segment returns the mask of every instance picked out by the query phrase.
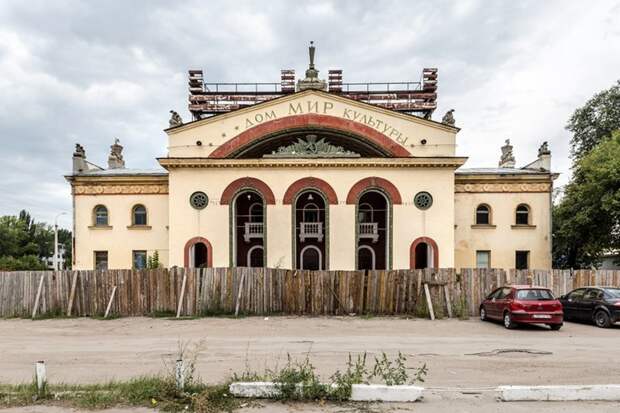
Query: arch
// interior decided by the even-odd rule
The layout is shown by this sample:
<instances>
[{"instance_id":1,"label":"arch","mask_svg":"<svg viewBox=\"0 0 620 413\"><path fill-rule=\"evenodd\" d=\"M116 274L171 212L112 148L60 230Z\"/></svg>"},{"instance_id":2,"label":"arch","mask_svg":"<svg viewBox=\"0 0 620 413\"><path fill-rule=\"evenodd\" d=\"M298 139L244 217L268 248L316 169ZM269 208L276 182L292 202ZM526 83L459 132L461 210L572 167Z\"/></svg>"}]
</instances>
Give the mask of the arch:
<instances>
[{"instance_id":1,"label":"arch","mask_svg":"<svg viewBox=\"0 0 620 413\"><path fill-rule=\"evenodd\" d=\"M273 205L275 204L275 196L269 186L261 180L253 177L246 177L237 179L229 184L224 190L220 198L220 205L230 205L235 195L242 189L252 189L258 192L263 198L266 204Z\"/></svg>"},{"instance_id":2,"label":"arch","mask_svg":"<svg viewBox=\"0 0 620 413\"><path fill-rule=\"evenodd\" d=\"M148 225L148 216L146 207L142 204L137 204L132 207L131 214L131 225L137 226L144 225Z\"/></svg>"},{"instance_id":3,"label":"arch","mask_svg":"<svg viewBox=\"0 0 620 413\"><path fill-rule=\"evenodd\" d=\"M264 247L261 245L255 245L248 250L246 264L247 262L247 267L252 267L251 262L252 264L251 256L252 258L252 253L256 250L260 250L261 252L261 261L263 261L263 265L259 266L264 268Z\"/></svg>"},{"instance_id":4,"label":"arch","mask_svg":"<svg viewBox=\"0 0 620 413\"><path fill-rule=\"evenodd\" d=\"M358 258L358 264L360 260L359 257L361 249L362 250L366 250L370 251L371 261L372 265L371 266L371 270L375 270L376 268L376 256L375 252L373 248L367 245L360 245L357 250Z\"/></svg>"},{"instance_id":5,"label":"arch","mask_svg":"<svg viewBox=\"0 0 620 413\"><path fill-rule=\"evenodd\" d=\"M492 210L490 206L486 203L482 203L477 206L475 212L475 221L474 221L476 225L492 225Z\"/></svg>"},{"instance_id":6,"label":"arch","mask_svg":"<svg viewBox=\"0 0 620 413\"><path fill-rule=\"evenodd\" d=\"M307 250L313 250L317 252L318 256L318 270L320 271L323 269L321 264L322 264L323 259L321 249L316 246L312 245L308 245L301 249L299 258L300 260L300 269L304 269L304 255Z\"/></svg>"},{"instance_id":7,"label":"arch","mask_svg":"<svg viewBox=\"0 0 620 413\"><path fill-rule=\"evenodd\" d=\"M389 201L393 204L402 204L402 198L399 191L396 186L386 179L378 177L367 177L357 182L350 190L347 196L346 203L349 204L355 204L364 191L374 188L380 189L389 196Z\"/></svg>"},{"instance_id":8,"label":"arch","mask_svg":"<svg viewBox=\"0 0 620 413\"><path fill-rule=\"evenodd\" d=\"M250 205L248 215L249 213L249 218L250 222L259 222L254 220L255 218L259 218L261 223L262 222L264 217L263 210L264 207L262 203L256 202L255 202ZM259 209L258 213L253 212L254 207Z\"/></svg>"},{"instance_id":9,"label":"arch","mask_svg":"<svg viewBox=\"0 0 620 413\"><path fill-rule=\"evenodd\" d=\"M531 223L530 219L531 219L530 209L529 205L523 203L518 205L515 211L515 224L518 225L530 225Z\"/></svg>"},{"instance_id":10,"label":"arch","mask_svg":"<svg viewBox=\"0 0 620 413\"><path fill-rule=\"evenodd\" d=\"M410 269L414 269L416 260L416 247L420 244L425 243L431 247L433 252L433 268L435 269L439 268L439 263L438 258L439 260L438 248L437 244L432 238L426 237L419 237L413 241L410 247Z\"/></svg>"},{"instance_id":11,"label":"arch","mask_svg":"<svg viewBox=\"0 0 620 413\"><path fill-rule=\"evenodd\" d=\"M109 226L109 211L105 205L100 204L93 207L93 226ZM101 218L101 223L100 221Z\"/></svg>"},{"instance_id":12,"label":"arch","mask_svg":"<svg viewBox=\"0 0 620 413\"><path fill-rule=\"evenodd\" d=\"M286 190L283 200L283 205L292 204L293 201L300 192L307 189L316 189L325 195L328 204L332 204L333 205L338 204L338 199L336 193L329 183L319 178L313 177L304 177L292 183Z\"/></svg>"},{"instance_id":13,"label":"arch","mask_svg":"<svg viewBox=\"0 0 620 413\"><path fill-rule=\"evenodd\" d=\"M190 257L191 247L196 244L200 243L204 244L207 248L207 267L212 267L213 263L212 258L213 253L211 244L206 238L198 236L190 239L186 243L184 247L184 267L188 268L190 264Z\"/></svg>"},{"instance_id":14,"label":"arch","mask_svg":"<svg viewBox=\"0 0 620 413\"><path fill-rule=\"evenodd\" d=\"M234 156L234 154L255 141L260 140L263 136L291 129L308 128L312 127L325 129L326 128L354 134L365 140L369 141L380 147L392 157L410 157L409 151L393 140L387 137L375 129L361 123L356 122L333 116L316 114L305 114L303 115L294 115L265 122L251 128L222 144L209 155L209 158L228 158Z\"/></svg>"}]
</instances>

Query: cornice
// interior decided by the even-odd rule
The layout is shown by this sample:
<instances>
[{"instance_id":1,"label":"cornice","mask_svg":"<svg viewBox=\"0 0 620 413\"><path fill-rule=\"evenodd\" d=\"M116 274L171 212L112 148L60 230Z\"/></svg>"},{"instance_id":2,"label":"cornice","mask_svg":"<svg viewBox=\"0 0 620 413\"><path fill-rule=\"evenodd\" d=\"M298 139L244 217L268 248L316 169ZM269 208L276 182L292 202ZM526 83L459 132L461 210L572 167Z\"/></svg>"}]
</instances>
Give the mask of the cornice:
<instances>
[{"instance_id":1,"label":"cornice","mask_svg":"<svg viewBox=\"0 0 620 413\"><path fill-rule=\"evenodd\" d=\"M326 167L339 168L446 168L455 169L463 165L467 159L466 157L409 157L407 158L359 158L353 159L349 158L309 159L227 159L205 158L158 158L159 163L166 169L193 168L322 168Z\"/></svg>"},{"instance_id":2,"label":"cornice","mask_svg":"<svg viewBox=\"0 0 620 413\"><path fill-rule=\"evenodd\" d=\"M553 187L552 182L523 182L493 181L495 182L475 183L455 183L455 193L547 193L552 191Z\"/></svg>"},{"instance_id":3,"label":"cornice","mask_svg":"<svg viewBox=\"0 0 620 413\"><path fill-rule=\"evenodd\" d=\"M71 183L73 195L129 195L133 194L146 195L164 195L168 194L168 176L155 176L151 177L139 176L117 176L113 177L107 176L71 176L66 179Z\"/></svg>"}]
</instances>

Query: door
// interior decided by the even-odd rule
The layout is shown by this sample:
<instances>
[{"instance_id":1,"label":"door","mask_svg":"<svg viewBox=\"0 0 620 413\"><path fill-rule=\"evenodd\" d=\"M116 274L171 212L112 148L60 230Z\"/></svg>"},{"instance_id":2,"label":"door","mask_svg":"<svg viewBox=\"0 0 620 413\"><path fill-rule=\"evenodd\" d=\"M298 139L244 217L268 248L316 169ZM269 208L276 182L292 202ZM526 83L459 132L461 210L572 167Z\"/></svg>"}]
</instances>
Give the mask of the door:
<instances>
[{"instance_id":1,"label":"door","mask_svg":"<svg viewBox=\"0 0 620 413\"><path fill-rule=\"evenodd\" d=\"M492 318L498 318L497 313L497 304L496 306L497 297L501 292L502 288L498 288L488 295L485 301L484 305L487 315L487 317Z\"/></svg>"},{"instance_id":2,"label":"door","mask_svg":"<svg viewBox=\"0 0 620 413\"><path fill-rule=\"evenodd\" d=\"M578 309L581 321L593 322L593 318L594 310L599 300L602 295L602 291L598 289L588 289L581 300L578 304Z\"/></svg>"},{"instance_id":3,"label":"door","mask_svg":"<svg viewBox=\"0 0 620 413\"><path fill-rule=\"evenodd\" d=\"M579 310L579 305L587 289L582 288L573 291L567 295L566 299L563 303L563 310L566 318L577 320L580 319Z\"/></svg>"},{"instance_id":4,"label":"door","mask_svg":"<svg viewBox=\"0 0 620 413\"><path fill-rule=\"evenodd\" d=\"M502 287L500 291L495 299L495 305L496 317L500 319L503 318L504 311L507 307L508 302L510 298L511 288L507 287Z\"/></svg>"}]
</instances>

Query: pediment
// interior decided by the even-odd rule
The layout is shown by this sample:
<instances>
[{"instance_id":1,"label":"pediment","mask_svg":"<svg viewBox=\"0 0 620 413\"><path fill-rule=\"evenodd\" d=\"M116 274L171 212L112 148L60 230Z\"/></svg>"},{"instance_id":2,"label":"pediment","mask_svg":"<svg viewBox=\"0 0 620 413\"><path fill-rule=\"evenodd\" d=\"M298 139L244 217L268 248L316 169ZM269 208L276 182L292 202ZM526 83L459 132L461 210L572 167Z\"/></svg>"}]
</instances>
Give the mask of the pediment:
<instances>
[{"instance_id":1,"label":"pediment","mask_svg":"<svg viewBox=\"0 0 620 413\"><path fill-rule=\"evenodd\" d=\"M167 130L170 138L170 156L204 156L216 158L256 158L287 153L295 150L289 148L297 143L299 148L309 139L321 142L322 146L333 157L338 152L368 157L453 156L456 128L414 116L403 114L317 90L307 90L228 113L200 120ZM313 155L323 156L322 152ZM311 152L303 155L312 156ZM191 149L192 144L198 148Z\"/></svg>"}]
</instances>

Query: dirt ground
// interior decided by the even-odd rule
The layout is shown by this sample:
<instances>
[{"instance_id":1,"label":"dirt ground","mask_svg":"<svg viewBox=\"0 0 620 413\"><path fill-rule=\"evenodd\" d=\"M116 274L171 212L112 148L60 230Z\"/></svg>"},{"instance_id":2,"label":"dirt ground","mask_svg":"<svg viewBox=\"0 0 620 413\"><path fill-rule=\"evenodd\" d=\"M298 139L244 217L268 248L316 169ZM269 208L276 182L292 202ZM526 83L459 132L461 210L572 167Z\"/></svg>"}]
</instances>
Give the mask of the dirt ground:
<instances>
[{"instance_id":1,"label":"dirt ground","mask_svg":"<svg viewBox=\"0 0 620 413\"><path fill-rule=\"evenodd\" d=\"M313 363L325 378L344 365L348 354L385 352L393 354L400 351L407 355L412 366L427 363L429 371L425 387L443 387L480 388L506 384L588 384L620 382L620 363L617 358L620 328L600 329L589 325L568 323L557 333L542 327L526 327L508 331L500 325L476 320L444 320L434 321L417 319L336 317L323 318L273 317L250 317L241 319L211 318L180 320L141 318L126 318L111 320L77 319L55 319L35 321L18 319L0 320L0 382L17 383L32 380L34 361L45 360L50 382L91 383L161 372L165 366L163 360L174 358L180 341L202 348L197 364L198 374L208 383L222 382L233 373L243 371L246 365L257 371L285 363L287 353L300 358L309 352Z\"/></svg>"},{"instance_id":2,"label":"dirt ground","mask_svg":"<svg viewBox=\"0 0 620 413\"><path fill-rule=\"evenodd\" d=\"M259 371L285 364L287 352L300 359L309 353L313 363L325 378L344 365L347 355L368 352L373 355L383 351L392 354L400 351L407 355L412 366L426 363L430 370L424 387L430 389L423 402L414 404L322 405L297 403L261 402L262 407L249 407L239 411L243 413L271 412L278 413L300 412L345 413L362 411L379 413L412 411L421 413L451 411L484 413L499 412L519 413L523 412L562 413L592 409L602 413L620 411L620 403L498 403L491 388L500 384L587 384L620 383L620 364L616 357L620 335L620 326L605 330L584 324L566 323L562 331L554 332L542 327L527 327L507 331L501 325L475 320L449 320L433 321L416 319L335 317L324 318L272 317L251 317L242 319L214 318L179 320L140 318L126 318L106 321L89 319L23 320L0 320L0 382L17 383L31 380L35 361L45 359L50 382L93 383L164 371L164 360L174 360L180 341L201 349L197 362L198 373L206 382L215 383L225 380L234 372L242 372L246 366ZM68 410L52 406L33 406L24 408L4 410L8 413L60 413ZM105 413L145 413L151 409L113 409ZM445 387L458 387L461 391L446 391Z\"/></svg>"}]
</instances>

